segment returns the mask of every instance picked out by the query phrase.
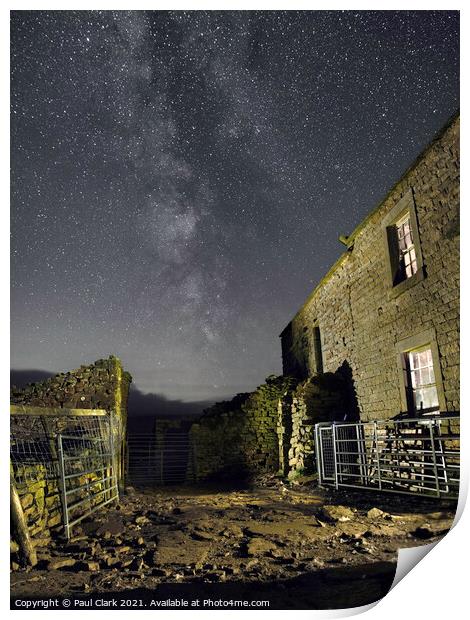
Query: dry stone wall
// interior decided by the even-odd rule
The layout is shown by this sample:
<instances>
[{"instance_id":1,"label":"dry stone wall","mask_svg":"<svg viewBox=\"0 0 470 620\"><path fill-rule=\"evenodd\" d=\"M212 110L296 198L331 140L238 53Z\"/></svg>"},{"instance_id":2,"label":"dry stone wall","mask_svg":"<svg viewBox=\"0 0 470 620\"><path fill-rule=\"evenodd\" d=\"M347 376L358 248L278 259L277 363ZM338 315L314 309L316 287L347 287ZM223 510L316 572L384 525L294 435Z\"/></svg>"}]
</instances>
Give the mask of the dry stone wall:
<instances>
[{"instance_id":1,"label":"dry stone wall","mask_svg":"<svg viewBox=\"0 0 470 620\"><path fill-rule=\"evenodd\" d=\"M286 437L288 449L288 461L284 473L291 477L297 474L313 474L316 470L316 462L314 428L317 422L328 422L348 418L348 409L347 394L345 390L345 384L342 377L331 373L326 373L302 382L292 393L290 397L290 413L292 429L290 437Z\"/></svg>"},{"instance_id":2,"label":"dry stone wall","mask_svg":"<svg viewBox=\"0 0 470 620\"><path fill-rule=\"evenodd\" d=\"M278 408L279 400L297 383L291 377L270 377L252 393L239 395L229 402L219 403L207 410L197 423L193 424L190 431L191 442L193 449L192 470L189 475L196 480L225 477L243 476L266 472L277 472L279 467Z\"/></svg>"},{"instance_id":3,"label":"dry stone wall","mask_svg":"<svg viewBox=\"0 0 470 620\"><path fill-rule=\"evenodd\" d=\"M12 385L10 404L56 408L99 409L114 410L121 420L124 427L126 423L128 390L131 380L131 375L123 370L121 361L115 355L105 359L101 359L89 365L83 365L78 369L56 375L44 381L32 384L20 389Z\"/></svg>"},{"instance_id":4,"label":"dry stone wall","mask_svg":"<svg viewBox=\"0 0 470 620\"><path fill-rule=\"evenodd\" d=\"M19 497L32 545L43 547L47 546L54 536L63 533L63 515L62 502L59 479L46 474L45 467L40 464L28 466L29 472L21 472L27 475L14 483ZM96 472L75 478L75 486L89 484L98 479ZM80 490L74 498L77 502L82 499L88 498L88 493ZM99 493L102 489L102 484L94 484L94 490ZM98 504L102 498L98 498L93 504ZM74 518L73 512L70 518Z\"/></svg>"},{"instance_id":5,"label":"dry stone wall","mask_svg":"<svg viewBox=\"0 0 470 620\"><path fill-rule=\"evenodd\" d=\"M349 249L337 262L284 331L282 335L283 367L285 374L304 378L316 375L316 363L313 328L318 325L321 335L323 370L333 372L345 365L349 368L360 415L363 420L391 418L404 410L400 386L402 372L397 361L397 343L426 331L434 333L442 376L443 403L440 411L459 412L459 118L454 118L393 188L383 202L356 230L349 242ZM411 191L413 195L423 262L423 279L394 297L391 293L389 253L384 238L383 221L399 201Z\"/></svg>"},{"instance_id":6,"label":"dry stone wall","mask_svg":"<svg viewBox=\"0 0 470 620\"><path fill-rule=\"evenodd\" d=\"M110 356L106 359L101 359L89 365L83 365L78 369L58 374L44 381L28 385L21 390L12 385L10 397L10 404L56 408L104 409L112 413L114 442L117 452L118 469L121 477L123 476L123 460L120 448L125 438L127 419L127 405L129 389L132 378L130 374L124 370L120 359L115 356Z\"/></svg>"},{"instance_id":7,"label":"dry stone wall","mask_svg":"<svg viewBox=\"0 0 470 620\"><path fill-rule=\"evenodd\" d=\"M62 524L62 509L60 492L57 479L51 479L47 477L43 465L30 466L32 471L28 473L33 477L16 484L17 490L33 544L44 546L51 538L51 534L59 530Z\"/></svg>"},{"instance_id":8,"label":"dry stone wall","mask_svg":"<svg viewBox=\"0 0 470 620\"><path fill-rule=\"evenodd\" d=\"M12 386L11 393L11 404L57 410L57 419L60 418L60 409L67 409L104 409L113 414L115 425L113 429L118 467L120 467L122 440L124 436L127 414L127 398L131 376L123 370L120 360L115 356L110 357L69 372L59 374L42 382L29 385L22 389ZM30 463L30 457L27 465L15 464L12 468L12 473L33 543L49 539L54 532L62 528L62 509L59 485L57 477L51 476L51 467L46 468L38 459L37 464ZM24 437L28 438L28 425L38 425L38 416L29 416L22 421L22 432ZM54 443L51 428L47 428L46 442ZM47 448L41 444L36 447L38 454ZM89 474L87 479L81 482L90 482L93 475ZM50 457L54 459L54 446L52 446Z\"/></svg>"}]
</instances>

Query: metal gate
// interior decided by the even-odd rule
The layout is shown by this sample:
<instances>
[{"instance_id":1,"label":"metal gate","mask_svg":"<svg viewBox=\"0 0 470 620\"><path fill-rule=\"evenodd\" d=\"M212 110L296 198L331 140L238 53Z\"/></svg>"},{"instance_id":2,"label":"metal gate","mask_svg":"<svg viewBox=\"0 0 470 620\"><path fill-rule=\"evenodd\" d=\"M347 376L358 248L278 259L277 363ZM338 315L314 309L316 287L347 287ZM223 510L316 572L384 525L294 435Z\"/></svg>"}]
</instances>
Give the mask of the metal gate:
<instances>
[{"instance_id":1,"label":"metal gate","mask_svg":"<svg viewBox=\"0 0 470 620\"><path fill-rule=\"evenodd\" d=\"M52 408L10 405L10 456L12 481L22 495L29 493L30 487L35 485L42 489L47 489L51 496L61 496L61 518L67 538L71 535L72 527L100 508L118 499L117 472L114 462L110 415L104 410Z\"/></svg>"},{"instance_id":2,"label":"metal gate","mask_svg":"<svg viewBox=\"0 0 470 620\"><path fill-rule=\"evenodd\" d=\"M139 433L129 433L127 438L126 473L127 484L139 486L160 486L182 484L193 481L193 448L187 431L176 429L168 429L165 434Z\"/></svg>"},{"instance_id":3,"label":"metal gate","mask_svg":"<svg viewBox=\"0 0 470 620\"><path fill-rule=\"evenodd\" d=\"M333 427L328 423L320 423L316 425L315 432L315 437L317 460L317 466L319 474L319 479L324 482L334 482L335 478L334 456L333 433Z\"/></svg>"},{"instance_id":4,"label":"metal gate","mask_svg":"<svg viewBox=\"0 0 470 620\"><path fill-rule=\"evenodd\" d=\"M118 485L114 460L113 440L108 419L99 419L99 432L94 434L74 433L58 433L57 438L57 449L64 520L65 537L70 538L72 528L97 510L114 501L119 499Z\"/></svg>"},{"instance_id":5,"label":"metal gate","mask_svg":"<svg viewBox=\"0 0 470 620\"><path fill-rule=\"evenodd\" d=\"M457 498L459 489L460 451L460 426L459 417L435 417L355 423L322 423L315 426L316 455L319 484L333 485L337 488L342 487L365 488L398 493L409 493L442 498Z\"/></svg>"}]
</instances>

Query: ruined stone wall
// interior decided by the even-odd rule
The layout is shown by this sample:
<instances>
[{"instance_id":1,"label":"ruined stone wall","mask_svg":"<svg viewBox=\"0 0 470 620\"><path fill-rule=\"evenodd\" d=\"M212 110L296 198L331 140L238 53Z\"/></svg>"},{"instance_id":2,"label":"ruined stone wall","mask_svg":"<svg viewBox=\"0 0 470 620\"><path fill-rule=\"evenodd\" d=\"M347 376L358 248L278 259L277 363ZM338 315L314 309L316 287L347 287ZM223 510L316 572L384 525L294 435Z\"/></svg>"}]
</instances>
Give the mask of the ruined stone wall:
<instances>
[{"instance_id":1,"label":"ruined stone wall","mask_svg":"<svg viewBox=\"0 0 470 620\"><path fill-rule=\"evenodd\" d=\"M28 385L24 388L18 388L12 386L10 400L11 404L54 408L103 409L110 411L115 411L123 426L126 426L128 390L131 379L129 373L123 371L121 361L115 355L105 359L101 359L89 365L83 365L78 369L58 374L44 381Z\"/></svg>"},{"instance_id":2,"label":"ruined stone wall","mask_svg":"<svg viewBox=\"0 0 470 620\"><path fill-rule=\"evenodd\" d=\"M324 371L334 372L341 367L349 369L361 419L391 418L404 409L400 391L400 369L397 360L396 343L428 330L435 335L442 378L443 402L442 411L459 411L459 392L459 121L458 117L439 135L412 167L393 188L381 204L353 234L348 250L330 271L282 334L283 363L284 373L304 378L316 374L312 329L317 323L320 328ZM383 219L410 190L413 194L423 262L423 278L396 296L392 295L389 278L390 260L384 237Z\"/></svg>"},{"instance_id":3,"label":"ruined stone wall","mask_svg":"<svg viewBox=\"0 0 470 620\"><path fill-rule=\"evenodd\" d=\"M288 461L284 473L291 477L297 474L313 474L316 470L316 462L314 428L317 422L329 422L347 417L347 403L345 399L344 386L342 378L329 372L306 380L298 385L290 396L291 434L288 438Z\"/></svg>"},{"instance_id":4,"label":"ruined stone wall","mask_svg":"<svg viewBox=\"0 0 470 620\"><path fill-rule=\"evenodd\" d=\"M60 483L58 476L51 477L42 464L29 465L22 469L22 476L15 480L15 485L21 504L33 547L46 547L55 535L63 533L63 513ZM74 479L74 486L89 484L98 479L97 473L89 473ZM80 490L74 497L74 501L88 498L87 490ZM97 493L104 489L98 482L93 488ZM99 504L102 498L97 498L92 504ZM70 519L74 518L73 512Z\"/></svg>"},{"instance_id":5,"label":"ruined stone wall","mask_svg":"<svg viewBox=\"0 0 470 620\"><path fill-rule=\"evenodd\" d=\"M63 522L61 500L58 479L53 479L46 477L45 468L40 465L35 466L29 466L32 471L28 473L33 477L16 483L16 487L30 535L34 546L46 546L54 533L60 530Z\"/></svg>"},{"instance_id":6,"label":"ruined stone wall","mask_svg":"<svg viewBox=\"0 0 470 620\"><path fill-rule=\"evenodd\" d=\"M118 471L121 466L121 447L125 432L128 390L131 379L130 375L123 370L120 360L112 355L107 359L99 360L89 366L82 366L78 369L57 375L39 383L31 384L22 389L12 386L11 393L11 405L56 409L59 415L61 409L104 409L112 413L115 423L113 430ZM30 462L32 457L29 457L27 465L15 465L12 471L13 477L33 541L48 539L54 531L62 527L62 510L58 478L51 476L51 467L46 475L46 469L40 461L36 464ZM32 425L43 424L48 425L48 421L37 416L27 417L22 423L24 437L28 438L28 424ZM46 442L51 443L50 454L51 459L56 458L52 429L48 427ZM46 449L46 445L38 445L36 449L43 454ZM83 482L89 482L94 478L91 473ZM35 436L32 430L31 437Z\"/></svg>"},{"instance_id":7,"label":"ruined stone wall","mask_svg":"<svg viewBox=\"0 0 470 620\"><path fill-rule=\"evenodd\" d=\"M117 467L121 477L124 475L123 468L123 457L120 449L125 437L127 421L127 406L129 387L132 379L129 373L124 371L120 359L114 356L110 356L106 359L101 359L89 365L83 365L78 369L58 374L44 381L32 384L20 389L12 386L10 398L11 404L32 406L86 409L104 409L112 414L113 425L114 444L117 450Z\"/></svg>"},{"instance_id":8,"label":"ruined stone wall","mask_svg":"<svg viewBox=\"0 0 470 620\"><path fill-rule=\"evenodd\" d=\"M230 477L248 475L265 472L277 472L279 468L278 407L279 399L296 384L292 379L281 377L270 377L254 393L241 395L229 402L220 403L209 409L205 413L191 428L190 435L193 448L193 470L188 474L198 480L225 476Z\"/></svg>"}]
</instances>

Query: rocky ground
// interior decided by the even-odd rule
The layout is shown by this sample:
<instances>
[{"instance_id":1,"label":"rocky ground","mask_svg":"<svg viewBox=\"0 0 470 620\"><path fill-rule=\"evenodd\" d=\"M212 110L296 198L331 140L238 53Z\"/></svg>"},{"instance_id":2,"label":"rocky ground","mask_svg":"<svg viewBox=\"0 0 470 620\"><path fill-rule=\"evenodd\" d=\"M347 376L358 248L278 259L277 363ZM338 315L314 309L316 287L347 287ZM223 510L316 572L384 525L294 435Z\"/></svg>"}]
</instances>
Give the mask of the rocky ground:
<instances>
[{"instance_id":1,"label":"rocky ground","mask_svg":"<svg viewBox=\"0 0 470 620\"><path fill-rule=\"evenodd\" d=\"M118 505L76 528L75 536L68 542L57 540L38 550L38 564L34 569L13 571L11 580L12 596L21 597L66 595L83 596L100 593L131 597L179 596L194 597L229 597L270 600L271 608L326 608L363 605L378 599L387 592L393 580L398 549L428 543L443 535L452 524L454 507L434 501L405 496L353 492L349 493L321 490L307 482L289 488L280 482L264 480L265 485L256 488L232 490L186 488L150 490L129 489Z\"/></svg>"}]
</instances>

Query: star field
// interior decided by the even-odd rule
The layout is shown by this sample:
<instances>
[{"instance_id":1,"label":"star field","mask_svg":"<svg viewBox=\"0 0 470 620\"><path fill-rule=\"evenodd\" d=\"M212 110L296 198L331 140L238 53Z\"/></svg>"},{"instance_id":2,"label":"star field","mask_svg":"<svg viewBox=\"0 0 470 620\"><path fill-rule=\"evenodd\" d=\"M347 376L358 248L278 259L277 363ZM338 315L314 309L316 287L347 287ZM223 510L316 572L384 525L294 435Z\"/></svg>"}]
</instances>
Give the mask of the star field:
<instances>
[{"instance_id":1,"label":"star field","mask_svg":"<svg viewBox=\"0 0 470 620\"><path fill-rule=\"evenodd\" d=\"M395 12L287 11L152 11L13 11L12 16L12 366L17 369L64 370L112 353L120 356L139 390L185 400L214 399L255 388L268 374L281 372L279 333L344 248L337 240L340 233L348 234L380 200L458 106L458 12L448 11Z\"/></svg>"}]
</instances>

